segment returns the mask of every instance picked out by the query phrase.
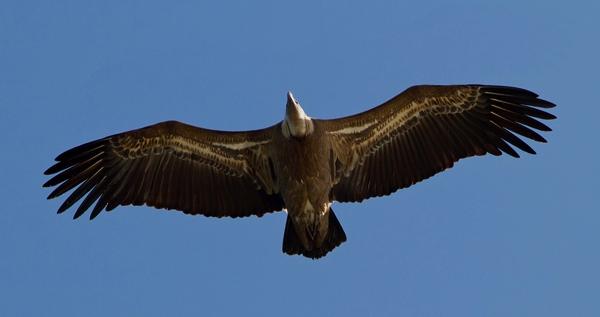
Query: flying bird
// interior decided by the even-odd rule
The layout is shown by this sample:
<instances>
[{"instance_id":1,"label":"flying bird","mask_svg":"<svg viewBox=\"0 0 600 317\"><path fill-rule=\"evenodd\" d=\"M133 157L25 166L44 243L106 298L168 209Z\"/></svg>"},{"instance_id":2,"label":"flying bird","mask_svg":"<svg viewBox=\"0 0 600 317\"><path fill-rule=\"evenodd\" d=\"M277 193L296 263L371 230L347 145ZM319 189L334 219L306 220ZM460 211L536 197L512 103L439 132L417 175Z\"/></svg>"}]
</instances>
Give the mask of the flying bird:
<instances>
[{"instance_id":1,"label":"flying bird","mask_svg":"<svg viewBox=\"0 0 600 317\"><path fill-rule=\"evenodd\" d=\"M284 120L269 127L258 130L233 132L204 129L175 121L166 121L139 129L108 136L73 148L57 156L56 163L45 171L46 175L56 174L42 186L47 187L58 186L48 195L49 200L74 189L57 210L61 213L83 198L73 217L78 218L91 207L90 220L104 210L109 211L121 205L146 205L163 209L176 209L188 214L218 217L242 217L284 210L287 214L282 251L290 255L299 254L313 259L322 257L346 240L346 235L331 207L333 202L358 202L371 197L388 195L399 189L408 187L450 167L460 159L485 154L519 156L515 148L531 154L536 153L520 136L539 142L547 141L534 130L551 131L541 120L556 119L554 115L542 110L556 106L530 91L515 87L480 85L453 85L443 86L421 85L412 87L380 105L362 113L331 120L314 119L307 115L292 94L288 92Z\"/></svg>"}]
</instances>

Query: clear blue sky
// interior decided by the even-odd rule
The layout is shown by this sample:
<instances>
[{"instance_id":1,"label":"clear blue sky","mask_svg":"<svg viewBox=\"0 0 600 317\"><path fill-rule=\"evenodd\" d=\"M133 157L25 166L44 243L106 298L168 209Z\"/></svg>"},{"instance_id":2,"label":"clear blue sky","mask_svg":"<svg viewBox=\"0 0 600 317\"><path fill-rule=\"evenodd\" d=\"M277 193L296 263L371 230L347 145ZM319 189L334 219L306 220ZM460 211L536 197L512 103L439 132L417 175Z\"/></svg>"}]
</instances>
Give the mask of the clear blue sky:
<instances>
[{"instance_id":1,"label":"clear blue sky","mask_svg":"<svg viewBox=\"0 0 600 317\"><path fill-rule=\"evenodd\" d=\"M598 138L599 2L509 1L405 4L401 1L290 2L274 1L201 2L195 1L3 1L0 7L0 189L0 316L211 316L224 315L473 316L600 316L600 272L599 143ZM47 201L42 172L59 152L92 139L170 119L215 129L239 130L263 127L283 119L286 90L292 90L312 117L329 118L355 113L376 105L409 86L424 83L481 83L515 85L533 90L557 104L548 144L533 144L539 155L513 159L506 156L462 160L456 167L395 195L358 204L337 204L334 208L348 235L348 241L318 262L280 253L285 219L284 213L244 219L215 219L139 207L121 207L94 220L71 220L72 214L55 215L60 200Z\"/></svg>"}]
</instances>

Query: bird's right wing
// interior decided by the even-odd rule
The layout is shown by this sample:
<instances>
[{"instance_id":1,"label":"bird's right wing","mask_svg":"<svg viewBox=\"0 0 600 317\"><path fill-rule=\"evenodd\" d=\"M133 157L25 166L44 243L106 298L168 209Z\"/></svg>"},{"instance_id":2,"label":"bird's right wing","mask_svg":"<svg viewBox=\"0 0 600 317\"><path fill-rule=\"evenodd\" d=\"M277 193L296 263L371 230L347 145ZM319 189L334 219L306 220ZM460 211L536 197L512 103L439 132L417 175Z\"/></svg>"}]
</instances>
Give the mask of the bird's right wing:
<instances>
[{"instance_id":1,"label":"bird's right wing","mask_svg":"<svg viewBox=\"0 0 600 317\"><path fill-rule=\"evenodd\" d=\"M103 210L111 210L120 205L147 205L160 208L181 210L186 213L220 217L225 216L234 217L256 215L283 209L283 204L275 184L270 155L270 146L273 127L254 131L231 132L208 130L173 121L168 121L143 128L110 136L75 147L61 154L56 158L58 162L47 170L46 175L59 173L45 183L45 187L59 185L47 198L53 198L77 187L58 209L61 213L85 196L73 218L79 217L96 202L89 218L94 218Z\"/></svg>"},{"instance_id":2,"label":"bird's right wing","mask_svg":"<svg viewBox=\"0 0 600 317\"><path fill-rule=\"evenodd\" d=\"M544 138L531 129L550 132L550 128L536 119L554 119L553 115L539 109L554 107L552 103L538 98L537 94L520 88L500 86L470 85L448 86L414 86L381 105L363 113L339 119L319 121L325 128L334 149L332 154L337 183L332 190L333 198L338 201L360 201L369 197L387 195L399 189L416 183L450 167L461 158L489 153L499 156L502 152L519 157L511 145L531 154L534 150L512 132L539 142L545 142Z\"/></svg>"}]
</instances>

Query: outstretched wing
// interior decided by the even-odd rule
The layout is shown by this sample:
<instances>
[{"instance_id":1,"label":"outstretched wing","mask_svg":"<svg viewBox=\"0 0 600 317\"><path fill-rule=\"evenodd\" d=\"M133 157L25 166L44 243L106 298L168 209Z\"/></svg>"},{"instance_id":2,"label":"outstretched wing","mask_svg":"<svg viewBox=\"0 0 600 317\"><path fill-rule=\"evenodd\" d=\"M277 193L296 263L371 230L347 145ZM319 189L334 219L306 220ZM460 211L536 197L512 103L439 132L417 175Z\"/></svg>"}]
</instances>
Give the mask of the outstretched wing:
<instances>
[{"instance_id":1,"label":"outstretched wing","mask_svg":"<svg viewBox=\"0 0 600 317\"><path fill-rule=\"evenodd\" d=\"M534 130L548 131L552 130L536 119L554 119L555 116L539 109L555 107L553 103L538 98L537 94L524 89L502 86L457 85L453 86L414 86L381 105L366 112L349 117L323 121L334 149L337 182L332 191L335 201L360 201L369 197L387 195L401 188L407 187L450 167L461 158L489 153L495 155L506 153L515 157L520 157L513 147L532 154L536 154L532 148L512 132L539 142L547 141Z\"/></svg>"},{"instance_id":2,"label":"outstretched wing","mask_svg":"<svg viewBox=\"0 0 600 317\"><path fill-rule=\"evenodd\" d=\"M58 213L63 212L81 198L85 197L75 213L74 218L79 217L95 203L89 219L95 218L103 209L109 211L120 205L140 205L144 204L158 208L177 209L189 214L200 214L219 217L226 216L237 217L241 216L258 215L282 209L283 204L273 180L269 155L272 128L242 132L225 132L202 129L174 121L168 121L143 128L110 136L75 147L59 155L56 159L57 163L44 172L48 175L57 174L43 185L47 187L59 185L47 198L57 197L72 189L76 188L59 208Z\"/></svg>"}]
</instances>

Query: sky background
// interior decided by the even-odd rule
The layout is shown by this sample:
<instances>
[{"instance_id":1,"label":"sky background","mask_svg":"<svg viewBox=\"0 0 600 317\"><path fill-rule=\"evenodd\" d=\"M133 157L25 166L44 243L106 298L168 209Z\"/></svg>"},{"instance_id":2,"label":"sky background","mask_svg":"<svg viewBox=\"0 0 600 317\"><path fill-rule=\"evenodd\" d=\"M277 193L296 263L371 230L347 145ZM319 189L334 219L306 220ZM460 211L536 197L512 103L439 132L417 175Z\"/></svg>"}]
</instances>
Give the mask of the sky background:
<instances>
[{"instance_id":1,"label":"sky background","mask_svg":"<svg viewBox=\"0 0 600 317\"><path fill-rule=\"evenodd\" d=\"M598 139L600 48L599 2L530 1L460 2L348 1L283 2L275 1L3 1L0 5L0 247L0 316L216 316L220 315L325 316L600 316L600 203L600 143ZM333 206L349 240L319 261L281 253L285 213L240 219L215 219L139 207L121 207L90 222L85 216L73 222L73 209L61 216L54 213L64 198L48 201L42 173L62 150L100 137L170 119L214 129L237 130L261 128L283 119L286 91L292 90L310 116L321 118L345 116L374 106L412 85L425 83L442 84L477 83L512 85L531 89L557 105L548 144L532 144L539 154L515 159L505 156L462 160L452 169L388 197L369 200L361 204L338 204Z\"/></svg>"}]
</instances>

